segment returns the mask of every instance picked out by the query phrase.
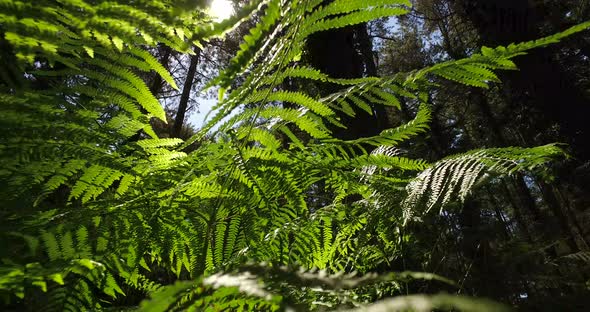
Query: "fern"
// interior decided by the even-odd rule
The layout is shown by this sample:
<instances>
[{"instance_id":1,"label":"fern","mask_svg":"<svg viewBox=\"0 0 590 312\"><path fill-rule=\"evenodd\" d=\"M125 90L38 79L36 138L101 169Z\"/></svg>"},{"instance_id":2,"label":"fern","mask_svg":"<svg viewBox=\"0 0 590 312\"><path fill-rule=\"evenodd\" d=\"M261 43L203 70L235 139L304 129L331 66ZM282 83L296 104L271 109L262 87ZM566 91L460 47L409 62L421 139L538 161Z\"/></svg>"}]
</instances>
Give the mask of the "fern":
<instances>
[{"instance_id":1,"label":"fern","mask_svg":"<svg viewBox=\"0 0 590 312\"><path fill-rule=\"evenodd\" d=\"M586 263L590 263L590 253L588 252L581 251L581 252L574 253L563 256L563 258L570 260L579 261Z\"/></svg>"},{"instance_id":2,"label":"fern","mask_svg":"<svg viewBox=\"0 0 590 312\"><path fill-rule=\"evenodd\" d=\"M454 155L438 162L418 175L407 187L408 195L404 203L405 208L406 220L411 216L413 210L421 201L425 201L426 211L430 210L436 205L443 206L449 202L455 193L461 201L465 200L477 182L486 174L511 174L518 171L532 170L565 154L557 145L547 145L533 148L509 148L476 150L460 155Z\"/></svg>"},{"instance_id":3,"label":"fern","mask_svg":"<svg viewBox=\"0 0 590 312\"><path fill-rule=\"evenodd\" d=\"M121 298L152 293L152 300L141 303L141 309L157 311L211 308L234 310L281 310L301 302L306 309L315 301L338 307L348 305L380 285L399 295L399 284L415 278L454 284L439 276L413 272L377 275L369 272L399 259L404 218L399 218L395 208L405 208L405 221L424 204L426 211L451 201L456 193L461 201L487 175L532 170L563 154L556 144L527 149L513 148L472 151L429 164L406 153L400 146L427 131L431 115L425 94L435 76L482 88L498 80L494 70L515 68L510 59L536 47L544 46L588 27L585 23L556 35L532 42L489 49L464 60L443 63L415 72L379 78L335 79L298 63L309 35L404 13L411 2L398 0L344 1L253 1L224 23L212 24L199 7L187 11L184 4L171 1L60 1L0 1L0 21L7 50L1 53L3 73L0 88L2 133L0 143L3 214L1 240L23 252L2 251L0 289L11 304L41 308L32 298L43 298L49 310L94 310L120 308ZM150 124L151 117L166 120L166 114L141 75L153 71L175 88L173 76L148 51L162 43L181 53L193 53L188 47L226 34L241 23L256 20L228 68L210 83L221 87L217 113L191 140L159 139ZM354 116L357 108L372 114L374 105L386 105L399 109L402 98L414 99L420 105L414 120L371 137L347 140L333 138L331 128L348 126L340 120L341 114ZM382 304L396 308L440 308L473 309L479 303L466 298L442 295L427 297L400 297ZM344 89L321 98L298 91L280 89L280 82L293 78L338 84ZM232 112L244 108L220 126L216 136L209 131ZM249 261L268 262L274 266L243 265ZM196 150L185 153L184 148L199 140ZM314 267L324 268L321 272L309 271ZM496 307L486 302L483 307Z\"/></svg>"},{"instance_id":4,"label":"fern","mask_svg":"<svg viewBox=\"0 0 590 312\"><path fill-rule=\"evenodd\" d=\"M486 47L482 47L481 54L475 54L468 58L456 61L451 61L440 63L428 68L423 69L409 76L406 81L414 83L419 80L424 79L426 75L431 74L472 86L479 87L488 88L487 82L495 82L499 81L497 77L491 70L500 69L507 69L512 70L517 69L511 59L517 56L526 54L528 50L546 46L550 44L555 43L568 36L584 30L590 27L590 22L586 22L578 25L573 26L562 32L536 40L516 44L512 44L507 47L500 46L494 49Z\"/></svg>"},{"instance_id":5,"label":"fern","mask_svg":"<svg viewBox=\"0 0 590 312\"><path fill-rule=\"evenodd\" d=\"M261 308L266 306L270 310L276 310L280 307L287 308L294 298L284 297L268 292L259 280L264 280L265 284L271 285L278 282L287 282L295 287L301 288L319 286L334 292L370 285L384 281L421 279L451 282L433 274L425 274L410 272L393 273L380 276L370 275L356 278L354 274L342 275L327 275L324 271L312 272L301 270L295 270L284 267L275 268L255 265L243 265L237 273L218 273L196 282L179 282L173 285L165 287L153 295L151 300L144 301L141 306L141 311L161 311L176 310L181 307L194 309L210 305L229 307L235 302L233 297L241 292L243 296L258 298L250 301L257 306L249 306L250 309L257 307ZM182 293L190 299L185 302L178 297ZM216 289L213 295L209 294L209 289ZM246 301L247 297L241 299ZM467 299L465 301L473 302Z\"/></svg>"},{"instance_id":6,"label":"fern","mask_svg":"<svg viewBox=\"0 0 590 312\"><path fill-rule=\"evenodd\" d=\"M259 84L264 84L266 75L270 73L279 73L288 68L288 62L300 55L303 48L305 38L315 32L358 24L380 17L401 14L407 11L399 7L387 7L392 5L407 4L407 1L385 1L378 3L369 3L362 6L353 5L348 9L349 0L339 4L333 9L322 7L318 1L300 3L294 2L280 7L278 12L273 8L266 19L262 21L259 27L265 29L274 28L273 32L267 37L265 42L258 51L245 57L246 52L239 53L228 71L220 74L221 75L210 84L220 83L223 91L228 85L228 77L234 76L247 70L251 71L244 85L234 90L227 96L227 100L221 102L213 109L220 111L203 127L202 132L208 131L245 100L252 91L261 89ZM255 40L249 38L243 46L243 51L249 51L249 47L253 47ZM202 133L188 140L186 144L191 144L204 134ZM321 19L322 16L328 16L342 14L342 16L330 19ZM249 65L255 62L265 64L265 66L257 66L250 69ZM284 16L279 20L275 19L277 15ZM309 16L304 12L313 12ZM281 36L277 36L280 30ZM276 85L278 81L274 79ZM304 95L296 95L300 97Z\"/></svg>"}]
</instances>

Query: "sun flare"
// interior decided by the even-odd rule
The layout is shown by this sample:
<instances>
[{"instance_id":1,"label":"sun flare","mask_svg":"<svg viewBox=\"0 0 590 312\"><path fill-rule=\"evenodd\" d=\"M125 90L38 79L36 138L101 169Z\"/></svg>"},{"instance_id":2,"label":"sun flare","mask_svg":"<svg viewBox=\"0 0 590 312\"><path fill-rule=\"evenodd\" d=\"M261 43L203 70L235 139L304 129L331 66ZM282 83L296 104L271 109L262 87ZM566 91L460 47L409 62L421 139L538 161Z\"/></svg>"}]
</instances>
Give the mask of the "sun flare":
<instances>
[{"instance_id":1,"label":"sun flare","mask_svg":"<svg viewBox=\"0 0 590 312\"><path fill-rule=\"evenodd\" d=\"M213 0L210 7L209 12L216 22L219 22L224 20L228 18L234 13L234 9L231 1L229 0Z\"/></svg>"}]
</instances>

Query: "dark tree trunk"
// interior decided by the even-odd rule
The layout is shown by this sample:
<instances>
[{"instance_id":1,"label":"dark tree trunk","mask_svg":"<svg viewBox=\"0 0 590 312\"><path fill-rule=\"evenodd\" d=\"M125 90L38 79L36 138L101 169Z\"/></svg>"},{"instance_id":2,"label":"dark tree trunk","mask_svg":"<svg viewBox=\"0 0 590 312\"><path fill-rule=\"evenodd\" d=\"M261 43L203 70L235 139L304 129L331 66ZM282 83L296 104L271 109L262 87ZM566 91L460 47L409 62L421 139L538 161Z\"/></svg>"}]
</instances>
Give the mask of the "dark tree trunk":
<instances>
[{"instance_id":1,"label":"dark tree trunk","mask_svg":"<svg viewBox=\"0 0 590 312\"><path fill-rule=\"evenodd\" d=\"M180 137L182 128L184 121L192 88L196 73L196 69L199 62L201 50L198 48L194 48L195 54L190 56L190 62L182 92L179 102L179 104L174 123L171 132L170 136L176 138Z\"/></svg>"},{"instance_id":2,"label":"dark tree trunk","mask_svg":"<svg viewBox=\"0 0 590 312\"><path fill-rule=\"evenodd\" d=\"M154 72L153 78L149 87L150 92L155 96L162 90L163 86L163 81L162 77L158 74ZM163 46L162 49L162 54L160 58L160 63L166 68L168 68L168 64L172 53L172 49L171 48L167 46Z\"/></svg>"},{"instance_id":3,"label":"dark tree trunk","mask_svg":"<svg viewBox=\"0 0 590 312\"><path fill-rule=\"evenodd\" d=\"M542 193L544 201L545 201L550 209L553 213L558 222L562 232L565 236L565 240L572 252L576 252L580 250L576 241L576 237L575 228L570 223L566 205L562 205L555 194L553 187L542 181L538 181L537 183ZM583 241L582 237L579 238Z\"/></svg>"},{"instance_id":4,"label":"dark tree trunk","mask_svg":"<svg viewBox=\"0 0 590 312\"><path fill-rule=\"evenodd\" d=\"M375 63L372 57L371 43L366 31L365 24L316 33L310 37L307 44L308 58L309 63L314 67L334 78L359 78L365 75L376 75ZM352 139L376 135L384 128L383 121L385 117L384 111L380 108L372 115L360 109L355 109L356 117L351 117L343 114L339 116L343 124L349 125L347 129L337 128L332 129L334 137L342 139ZM334 84L322 84L323 95L339 91L341 86Z\"/></svg>"},{"instance_id":5,"label":"dark tree trunk","mask_svg":"<svg viewBox=\"0 0 590 312\"><path fill-rule=\"evenodd\" d=\"M374 54L372 40L369 36L366 23L361 25L357 25L355 30L358 43L358 49L364 64L366 76L378 76L377 71L376 62ZM376 128L380 130L388 128L389 124L387 116L386 109L383 105L375 105L373 109L375 116L376 124Z\"/></svg>"}]
</instances>

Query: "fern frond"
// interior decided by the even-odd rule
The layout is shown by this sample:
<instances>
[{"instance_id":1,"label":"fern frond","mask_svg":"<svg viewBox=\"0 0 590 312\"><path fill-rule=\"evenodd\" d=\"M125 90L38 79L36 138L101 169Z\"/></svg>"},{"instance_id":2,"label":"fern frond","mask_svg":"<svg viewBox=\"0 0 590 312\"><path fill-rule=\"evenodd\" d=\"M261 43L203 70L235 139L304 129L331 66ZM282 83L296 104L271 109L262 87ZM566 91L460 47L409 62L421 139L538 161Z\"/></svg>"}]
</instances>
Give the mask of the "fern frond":
<instances>
[{"instance_id":1,"label":"fern frond","mask_svg":"<svg viewBox=\"0 0 590 312\"><path fill-rule=\"evenodd\" d=\"M227 69L211 82L210 85L218 84L223 88L229 86L233 77L245 69L253 60L255 53L260 48L263 43L264 35L273 28L276 22L281 15L280 1L276 0L269 0L266 4L266 8L262 17L255 27L250 29L249 34L244 36L244 43L241 44L239 50L236 55L231 61Z\"/></svg>"},{"instance_id":2,"label":"fern frond","mask_svg":"<svg viewBox=\"0 0 590 312\"><path fill-rule=\"evenodd\" d=\"M297 104L309 109L320 116L326 117L335 114L332 110L323 103L315 100L308 96L302 93L286 91L276 91L272 92L267 89L256 91L245 100L244 104L258 102L262 100L271 101L279 101Z\"/></svg>"},{"instance_id":3,"label":"fern frond","mask_svg":"<svg viewBox=\"0 0 590 312\"><path fill-rule=\"evenodd\" d=\"M581 251L581 252L574 253L563 256L563 258L565 258L571 260L580 261L586 263L590 263L590 252Z\"/></svg>"},{"instance_id":4,"label":"fern frond","mask_svg":"<svg viewBox=\"0 0 590 312\"><path fill-rule=\"evenodd\" d=\"M500 46L495 48L482 47L481 54L475 54L468 58L460 60L443 62L428 68L425 68L407 77L406 83L415 83L416 81L424 79L426 75L431 74L438 76L464 84L477 87L488 88L488 82L497 82L499 78L490 70L501 69L516 69L515 64L510 60L517 56L526 54L530 50L558 42L562 39L575 33L580 32L590 27L590 22L586 22L569 28L562 32L536 40L516 44L512 44L507 47Z\"/></svg>"},{"instance_id":5,"label":"fern frond","mask_svg":"<svg viewBox=\"0 0 590 312\"><path fill-rule=\"evenodd\" d=\"M550 161L565 155L563 151L557 145L552 144L531 148L518 148L514 147L476 150L463 154L451 156L436 163L418 175L407 187L408 194L404 202L406 222L414 210L423 203L427 212L436 205L444 206L451 200L453 195L457 194L459 200L463 201L470 193L477 182L486 174L511 174L518 171L530 171Z\"/></svg>"},{"instance_id":6,"label":"fern frond","mask_svg":"<svg viewBox=\"0 0 590 312\"><path fill-rule=\"evenodd\" d=\"M283 301L288 303L287 299L273 294L267 291L264 284L285 283L295 288L312 287L321 287L332 292L340 290L356 288L366 285L370 285L384 281L420 279L440 281L453 284L451 281L436 275L411 272L392 273L384 275L370 274L358 278L353 274L328 275L325 271L316 271L296 270L285 267L274 267L245 264L235 273L217 273L196 282L178 282L173 285L165 287L153 295L151 300L144 301L141 305L141 311L162 311L179 308L180 294L184 294L198 290L190 302L190 306L198 307L205 303L211 304L222 305L224 301L233 301L234 290L244 295L256 297L275 307ZM213 294L208 292L207 288L217 289ZM259 280L265 281L263 285Z\"/></svg>"}]
</instances>

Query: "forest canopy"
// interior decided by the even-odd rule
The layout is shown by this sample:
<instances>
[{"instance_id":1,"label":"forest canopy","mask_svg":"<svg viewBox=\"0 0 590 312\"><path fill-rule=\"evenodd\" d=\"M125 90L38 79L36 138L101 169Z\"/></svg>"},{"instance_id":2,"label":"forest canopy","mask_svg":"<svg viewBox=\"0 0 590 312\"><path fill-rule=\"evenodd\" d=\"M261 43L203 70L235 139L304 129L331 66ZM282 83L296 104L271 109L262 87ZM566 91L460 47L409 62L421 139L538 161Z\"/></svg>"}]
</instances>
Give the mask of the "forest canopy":
<instances>
[{"instance_id":1,"label":"forest canopy","mask_svg":"<svg viewBox=\"0 0 590 312\"><path fill-rule=\"evenodd\" d=\"M214 1L131 0L0 0L0 245L0 309L4 311L440 311L524 311L587 310L590 306L590 155L588 114L590 110L590 7L586 1L562 0L289 0ZM203 125L191 125L189 116L212 97L215 103Z\"/></svg>"}]
</instances>

